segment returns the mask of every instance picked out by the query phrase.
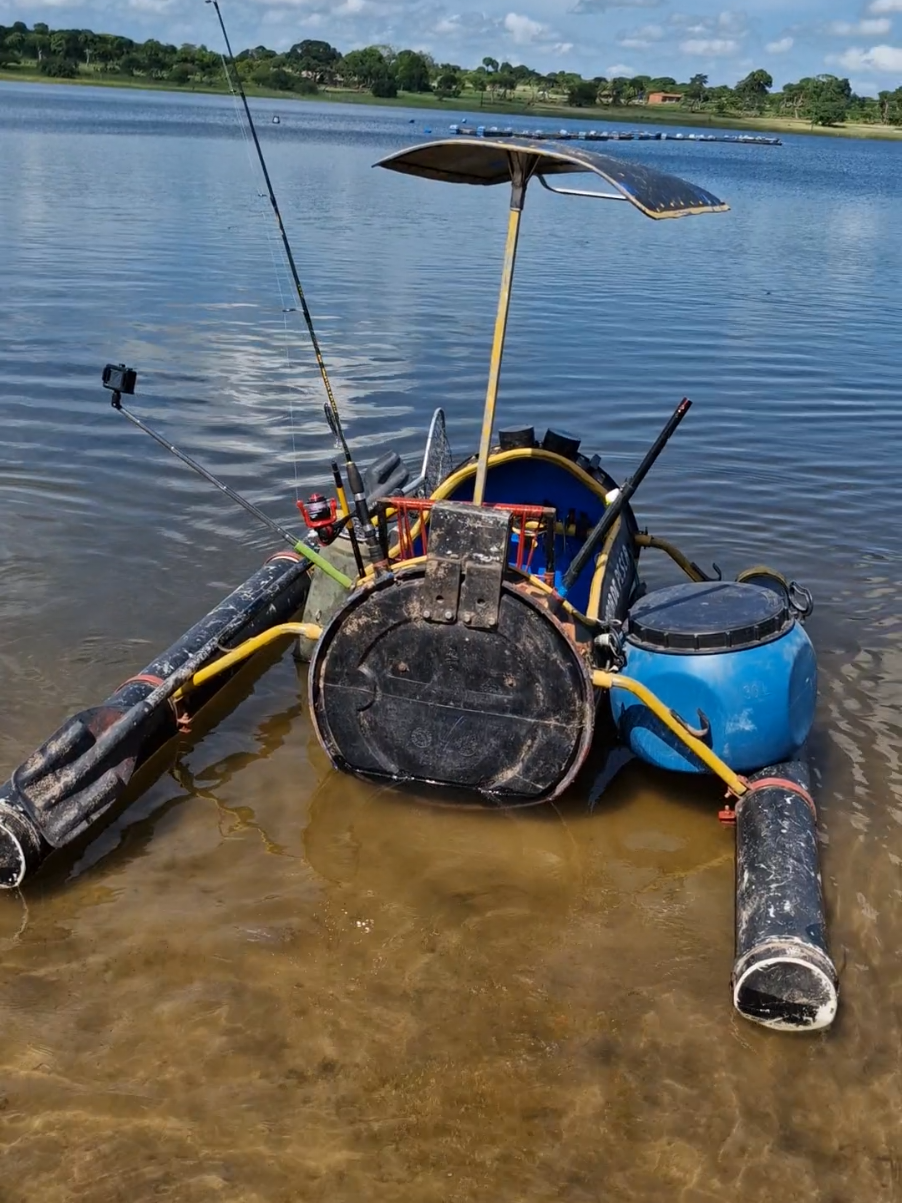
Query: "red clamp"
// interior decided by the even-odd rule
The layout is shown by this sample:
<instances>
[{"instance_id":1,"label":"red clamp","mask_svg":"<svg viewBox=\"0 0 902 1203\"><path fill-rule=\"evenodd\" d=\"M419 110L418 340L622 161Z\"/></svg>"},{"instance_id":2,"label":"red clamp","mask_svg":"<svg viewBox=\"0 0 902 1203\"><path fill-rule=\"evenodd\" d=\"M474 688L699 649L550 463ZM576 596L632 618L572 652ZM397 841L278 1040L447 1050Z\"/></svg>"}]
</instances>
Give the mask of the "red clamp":
<instances>
[{"instance_id":1,"label":"red clamp","mask_svg":"<svg viewBox=\"0 0 902 1203\"><path fill-rule=\"evenodd\" d=\"M725 796L727 800L726 804L718 813L718 819L720 823L726 826L735 826L736 818L734 798L730 790L727 790Z\"/></svg>"},{"instance_id":2,"label":"red clamp","mask_svg":"<svg viewBox=\"0 0 902 1203\"><path fill-rule=\"evenodd\" d=\"M817 811L815 802L810 793L797 783L789 779L775 777L761 778L751 782L741 778L747 787L746 793L751 793L770 788L777 788L800 797L809 807L816 821ZM724 825L735 826L736 818L735 806L732 802L732 795L728 789L726 796L730 800L725 807L718 812L718 819Z\"/></svg>"},{"instance_id":3,"label":"red clamp","mask_svg":"<svg viewBox=\"0 0 902 1203\"><path fill-rule=\"evenodd\" d=\"M191 714L181 708L179 701L173 699L172 706L176 721L177 729L180 734L189 734L192 729L192 718Z\"/></svg>"}]
</instances>

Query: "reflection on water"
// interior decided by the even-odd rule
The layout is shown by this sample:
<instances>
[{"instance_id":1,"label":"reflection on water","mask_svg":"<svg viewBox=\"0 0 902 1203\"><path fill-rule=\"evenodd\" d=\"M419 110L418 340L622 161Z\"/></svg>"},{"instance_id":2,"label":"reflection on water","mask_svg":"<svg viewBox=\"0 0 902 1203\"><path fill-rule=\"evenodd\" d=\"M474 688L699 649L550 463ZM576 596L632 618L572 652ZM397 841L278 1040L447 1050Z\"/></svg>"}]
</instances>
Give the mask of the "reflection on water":
<instances>
[{"instance_id":1,"label":"reflection on water","mask_svg":"<svg viewBox=\"0 0 902 1203\"><path fill-rule=\"evenodd\" d=\"M330 773L307 722L303 676L288 656L244 688L248 697L211 730L160 759L161 776L99 835L58 858L22 897L0 899L0 1130L5 1150L2 1199L355 1200L834 1200L888 1203L899 1195L899 964L902 917L902 697L896 308L899 271L897 147L799 138L772 154L750 148L643 144L618 149L696 179L733 203L725 218L658 224L537 194L529 200L501 404L540 427L550 414L586 435L619 474L628 472L677 398L689 392L697 407L639 494L640 520L728 572L767 559L815 591L811 633L821 653L821 703L813 747L831 944L841 971L841 1011L833 1031L818 1037L776 1037L733 1018L727 985L732 955L733 837L717 823L718 790L625 765L601 797L588 779L558 806L514 813L439 807ZM97 381L103 362L124 357L140 370L138 409L287 522L297 488L322 484L329 446L313 364L274 288L268 219L261 219L227 101L0 87L0 409L2 758L7 772L69 712L100 699L249 573L269 551L266 538L111 413ZM262 131L324 345L357 445L370 453L392 443L414 462L431 409L446 406L457 452L475 441L506 201L491 190L445 189L369 170L372 162L419 131L403 112L280 104L281 127ZM109 180L127 145L129 170Z\"/></svg>"}]
</instances>

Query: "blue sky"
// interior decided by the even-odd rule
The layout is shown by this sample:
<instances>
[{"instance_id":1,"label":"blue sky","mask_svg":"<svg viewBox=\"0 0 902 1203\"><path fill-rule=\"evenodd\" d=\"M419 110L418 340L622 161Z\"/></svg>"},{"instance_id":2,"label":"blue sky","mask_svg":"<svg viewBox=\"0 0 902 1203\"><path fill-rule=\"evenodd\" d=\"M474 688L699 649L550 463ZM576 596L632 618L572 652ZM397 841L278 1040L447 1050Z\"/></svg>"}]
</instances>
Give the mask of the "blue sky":
<instances>
[{"instance_id":1,"label":"blue sky","mask_svg":"<svg viewBox=\"0 0 902 1203\"><path fill-rule=\"evenodd\" d=\"M724 0L221 0L235 47L262 43L280 50L305 37L325 38L343 50L376 42L425 49L441 60L472 67L484 55L526 63L540 70L572 69L586 76L643 73L671 75L681 80L701 71L714 83L732 83L755 67L767 68L777 84L826 71L849 77L856 91L867 94L902 85L902 0L748 0L736 7L727 7ZM45 21L54 27L82 27L174 42L202 42L218 48L213 11L200 0L0 0L0 23Z\"/></svg>"}]
</instances>

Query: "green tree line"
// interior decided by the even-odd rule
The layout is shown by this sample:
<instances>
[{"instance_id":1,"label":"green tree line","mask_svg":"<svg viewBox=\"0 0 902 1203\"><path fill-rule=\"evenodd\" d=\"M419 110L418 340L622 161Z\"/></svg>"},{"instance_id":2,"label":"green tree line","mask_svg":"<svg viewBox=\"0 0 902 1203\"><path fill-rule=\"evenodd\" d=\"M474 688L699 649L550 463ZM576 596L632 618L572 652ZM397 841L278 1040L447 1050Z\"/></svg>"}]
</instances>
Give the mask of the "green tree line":
<instances>
[{"instance_id":1,"label":"green tree line","mask_svg":"<svg viewBox=\"0 0 902 1203\"><path fill-rule=\"evenodd\" d=\"M304 39L280 54L262 45L242 50L236 58L243 82L265 89L309 96L323 89L354 89L381 98L397 97L399 93L430 94L439 99L467 98L525 105L564 104L580 108L641 106L654 91L680 94L675 107L722 117L776 115L810 121L813 125L834 126L848 121L902 126L902 87L881 92L877 98L855 95L848 80L829 74L807 77L774 92L771 74L757 68L733 86L710 86L707 75L697 74L683 83L669 76L595 77L588 79L570 72L543 73L526 66L486 57L474 68L439 62L423 52L380 45L342 52L324 40ZM221 56L202 45L173 45L150 39L140 43L119 35L72 29L53 30L43 23L28 25L20 21L10 26L0 25L0 69L25 69L56 78L117 77L190 87L215 87L223 83Z\"/></svg>"}]
</instances>

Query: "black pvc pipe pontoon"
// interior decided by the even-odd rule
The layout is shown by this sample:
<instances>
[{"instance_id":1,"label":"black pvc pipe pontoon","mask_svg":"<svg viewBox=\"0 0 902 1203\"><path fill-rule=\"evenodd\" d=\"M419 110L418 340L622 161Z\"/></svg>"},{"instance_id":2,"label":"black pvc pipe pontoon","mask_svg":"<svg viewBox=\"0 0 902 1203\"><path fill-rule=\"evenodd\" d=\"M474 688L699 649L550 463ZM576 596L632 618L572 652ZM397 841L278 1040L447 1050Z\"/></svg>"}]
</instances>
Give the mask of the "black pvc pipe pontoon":
<instances>
[{"instance_id":1,"label":"black pvc pipe pontoon","mask_svg":"<svg viewBox=\"0 0 902 1203\"><path fill-rule=\"evenodd\" d=\"M309 562L291 551L279 552L160 656L113 692L102 705L73 716L20 766L0 791L0 888L15 888L34 872L53 850L70 843L123 797L135 769L177 733L181 717L189 719L235 674L224 674L209 685L187 695L175 710L171 696L206 664L220 655L223 648L234 646L292 618L305 602L309 584Z\"/></svg>"},{"instance_id":2,"label":"black pvc pipe pontoon","mask_svg":"<svg viewBox=\"0 0 902 1203\"><path fill-rule=\"evenodd\" d=\"M837 974L827 948L816 832L816 815L810 798L808 768L802 761L796 761L768 768L749 777L750 783L762 782L736 802L736 958L732 975L734 1007L746 1018L773 1028L787 1030L815 1030L829 1026L836 1013L838 998Z\"/></svg>"}]
</instances>

